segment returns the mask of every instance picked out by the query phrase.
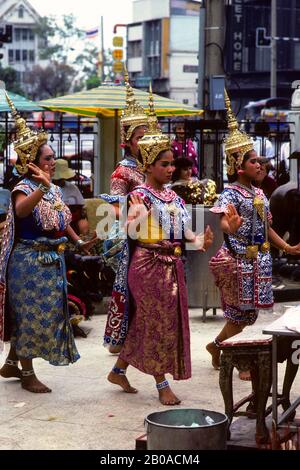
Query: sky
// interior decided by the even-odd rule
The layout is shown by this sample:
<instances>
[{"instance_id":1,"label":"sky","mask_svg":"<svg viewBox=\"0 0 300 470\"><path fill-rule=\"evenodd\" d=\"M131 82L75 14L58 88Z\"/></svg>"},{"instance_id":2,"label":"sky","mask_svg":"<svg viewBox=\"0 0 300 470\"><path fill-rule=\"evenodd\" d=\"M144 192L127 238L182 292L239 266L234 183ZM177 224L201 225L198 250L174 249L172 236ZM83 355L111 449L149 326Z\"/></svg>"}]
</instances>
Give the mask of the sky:
<instances>
[{"instance_id":1,"label":"sky","mask_svg":"<svg viewBox=\"0 0 300 470\"><path fill-rule=\"evenodd\" d=\"M77 19L77 26L83 29L92 29L96 27L100 27L101 19L102 15L104 18L104 45L106 49L112 47L113 30L114 24L125 24L132 21L132 0L85 0L81 1L71 0L28 0L31 4L41 16L54 15L58 17L63 15L72 13ZM119 28L117 31L118 35L125 36L125 28ZM95 43L97 43L97 39L94 39Z\"/></svg>"}]
</instances>

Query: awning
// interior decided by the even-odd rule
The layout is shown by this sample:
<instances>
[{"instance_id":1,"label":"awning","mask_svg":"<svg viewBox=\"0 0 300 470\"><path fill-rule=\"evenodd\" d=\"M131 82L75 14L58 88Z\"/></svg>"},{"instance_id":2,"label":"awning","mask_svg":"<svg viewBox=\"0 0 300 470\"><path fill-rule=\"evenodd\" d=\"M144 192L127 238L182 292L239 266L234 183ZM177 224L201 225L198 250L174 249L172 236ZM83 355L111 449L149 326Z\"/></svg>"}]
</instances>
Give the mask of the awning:
<instances>
[{"instance_id":1,"label":"awning","mask_svg":"<svg viewBox=\"0 0 300 470\"><path fill-rule=\"evenodd\" d=\"M7 93L10 98L13 102L18 112L19 111L29 111L27 112L36 111L43 111L43 108L42 108L36 103L20 95L7 91ZM3 89L0 89L0 113L3 112L10 112L11 110L7 102L4 91Z\"/></svg>"}]
</instances>

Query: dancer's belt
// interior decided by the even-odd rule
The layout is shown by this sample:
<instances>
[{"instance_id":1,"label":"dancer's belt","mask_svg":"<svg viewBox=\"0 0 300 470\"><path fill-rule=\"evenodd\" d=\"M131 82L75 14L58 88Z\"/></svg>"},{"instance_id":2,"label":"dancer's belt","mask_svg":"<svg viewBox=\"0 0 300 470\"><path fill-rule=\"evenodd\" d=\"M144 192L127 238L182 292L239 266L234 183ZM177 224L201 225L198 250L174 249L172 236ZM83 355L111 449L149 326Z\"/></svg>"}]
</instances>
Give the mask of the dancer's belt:
<instances>
[{"instance_id":1,"label":"dancer's belt","mask_svg":"<svg viewBox=\"0 0 300 470\"><path fill-rule=\"evenodd\" d=\"M269 242L265 242L261 244L248 245L246 248L246 253L244 254L237 254L237 257L242 258L252 259L256 259L258 255L259 252L264 253L266 253L270 251L270 244Z\"/></svg>"},{"instance_id":2,"label":"dancer's belt","mask_svg":"<svg viewBox=\"0 0 300 470\"><path fill-rule=\"evenodd\" d=\"M139 242L138 241L138 246L157 252L160 254L174 256L178 257L182 256L182 250L180 245L170 246L164 246L160 245L150 244Z\"/></svg>"},{"instance_id":3,"label":"dancer's belt","mask_svg":"<svg viewBox=\"0 0 300 470\"><path fill-rule=\"evenodd\" d=\"M60 243L57 245L49 245L41 243L39 243L32 246L32 248L36 251L47 252L54 251L60 254L64 252L66 248L66 243Z\"/></svg>"}]
</instances>

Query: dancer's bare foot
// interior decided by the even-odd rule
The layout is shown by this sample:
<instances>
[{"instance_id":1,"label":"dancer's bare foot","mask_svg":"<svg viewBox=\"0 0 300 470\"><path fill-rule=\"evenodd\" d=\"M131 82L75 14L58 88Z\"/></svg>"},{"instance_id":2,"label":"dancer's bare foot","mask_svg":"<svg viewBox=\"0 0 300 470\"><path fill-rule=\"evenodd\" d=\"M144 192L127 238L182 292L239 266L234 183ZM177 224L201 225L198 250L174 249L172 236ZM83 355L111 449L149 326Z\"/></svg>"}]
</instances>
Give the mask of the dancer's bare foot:
<instances>
[{"instance_id":1,"label":"dancer's bare foot","mask_svg":"<svg viewBox=\"0 0 300 470\"><path fill-rule=\"evenodd\" d=\"M251 375L250 371L239 371L239 379L245 381L251 381Z\"/></svg>"},{"instance_id":2,"label":"dancer's bare foot","mask_svg":"<svg viewBox=\"0 0 300 470\"><path fill-rule=\"evenodd\" d=\"M117 346L110 345L109 348L109 352L112 354L119 354L119 353L121 350L122 346L120 345L115 345Z\"/></svg>"},{"instance_id":3,"label":"dancer's bare foot","mask_svg":"<svg viewBox=\"0 0 300 470\"><path fill-rule=\"evenodd\" d=\"M211 354L212 358L212 365L215 370L219 370L220 368L220 349L216 346L214 342L213 342L206 344L206 350Z\"/></svg>"},{"instance_id":4,"label":"dancer's bare foot","mask_svg":"<svg viewBox=\"0 0 300 470\"><path fill-rule=\"evenodd\" d=\"M111 371L108 376L107 378L109 382L119 385L123 390L124 392L129 393L136 393L139 391L138 390L131 386L125 374L118 374L112 371Z\"/></svg>"},{"instance_id":5,"label":"dancer's bare foot","mask_svg":"<svg viewBox=\"0 0 300 470\"><path fill-rule=\"evenodd\" d=\"M169 406L173 405L177 405L181 403L181 401L173 392L169 386L166 387L158 391L159 395L159 399L161 403L161 404L165 405L169 405Z\"/></svg>"},{"instance_id":6,"label":"dancer's bare foot","mask_svg":"<svg viewBox=\"0 0 300 470\"><path fill-rule=\"evenodd\" d=\"M12 365L5 363L0 370L0 376L2 376L4 378L16 378L21 379L21 370L16 365Z\"/></svg>"},{"instance_id":7,"label":"dancer's bare foot","mask_svg":"<svg viewBox=\"0 0 300 470\"><path fill-rule=\"evenodd\" d=\"M38 380L34 373L33 375L26 376L22 376L21 380L21 384L22 388L30 392L35 393L50 393L52 390Z\"/></svg>"}]
</instances>

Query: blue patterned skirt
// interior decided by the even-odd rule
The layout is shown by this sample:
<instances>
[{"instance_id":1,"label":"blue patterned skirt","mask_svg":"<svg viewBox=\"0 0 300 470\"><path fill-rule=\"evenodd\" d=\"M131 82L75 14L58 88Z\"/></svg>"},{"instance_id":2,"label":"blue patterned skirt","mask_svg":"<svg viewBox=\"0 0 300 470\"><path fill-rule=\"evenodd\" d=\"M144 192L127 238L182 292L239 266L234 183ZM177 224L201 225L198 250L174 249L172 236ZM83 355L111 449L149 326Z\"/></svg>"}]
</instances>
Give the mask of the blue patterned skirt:
<instances>
[{"instance_id":1,"label":"blue patterned skirt","mask_svg":"<svg viewBox=\"0 0 300 470\"><path fill-rule=\"evenodd\" d=\"M67 297L66 274L64 256L55 251L55 247L67 239L50 240L46 238L40 238L36 240L20 240L14 248L9 261L7 274L9 309L12 325L11 345L15 347L18 357L29 359L40 357L46 360L53 365L67 365L76 361L80 358L75 344L72 330L69 319ZM36 248L38 243L49 246L49 251L40 251Z\"/></svg>"}]
</instances>

